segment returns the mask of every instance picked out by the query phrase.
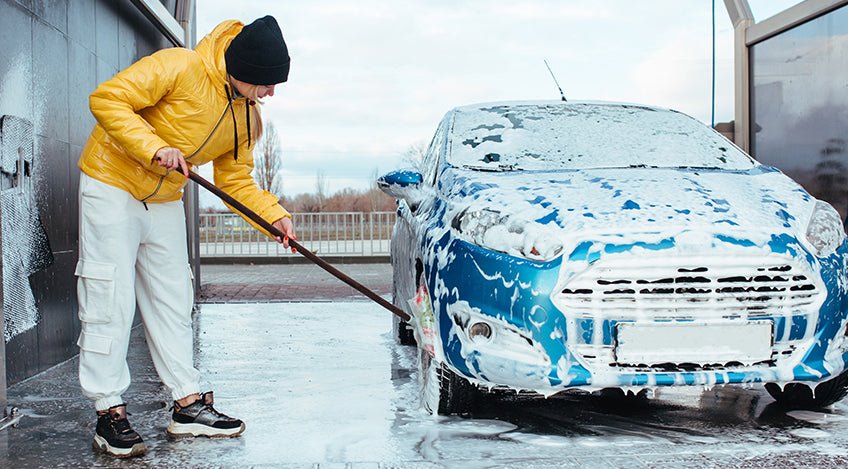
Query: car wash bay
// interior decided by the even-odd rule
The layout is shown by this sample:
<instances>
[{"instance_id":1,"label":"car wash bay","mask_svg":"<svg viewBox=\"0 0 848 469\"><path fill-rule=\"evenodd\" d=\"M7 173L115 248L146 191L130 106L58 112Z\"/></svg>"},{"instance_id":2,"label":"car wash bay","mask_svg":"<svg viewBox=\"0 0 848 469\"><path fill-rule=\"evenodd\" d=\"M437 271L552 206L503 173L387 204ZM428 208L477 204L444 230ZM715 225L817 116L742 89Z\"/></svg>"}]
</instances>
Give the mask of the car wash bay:
<instances>
[{"instance_id":1,"label":"car wash bay","mask_svg":"<svg viewBox=\"0 0 848 469\"><path fill-rule=\"evenodd\" d=\"M785 412L770 405L772 400L760 387L669 390L644 403L634 404L593 396L562 396L539 401L508 395L489 398L469 417L430 417L418 408L416 349L397 345L391 340L391 314L374 303L364 301L351 289L312 265L204 267L204 295L194 318L197 364L222 410L245 419L248 429L241 439L171 441L164 436L170 402L152 367L141 328L134 329L129 360L134 382L126 396L133 424L146 440L150 453L143 458L119 464L179 467L196 466L352 464L364 467L522 466L545 467L707 467L844 467L848 462L848 405L841 403L824 412ZM116 465L90 449L94 420L90 404L79 395L75 358L9 389L9 403L18 408L17 426L0 431L0 465L11 467ZM384 265L344 265L342 269L382 295L389 296L391 267Z\"/></svg>"}]
</instances>

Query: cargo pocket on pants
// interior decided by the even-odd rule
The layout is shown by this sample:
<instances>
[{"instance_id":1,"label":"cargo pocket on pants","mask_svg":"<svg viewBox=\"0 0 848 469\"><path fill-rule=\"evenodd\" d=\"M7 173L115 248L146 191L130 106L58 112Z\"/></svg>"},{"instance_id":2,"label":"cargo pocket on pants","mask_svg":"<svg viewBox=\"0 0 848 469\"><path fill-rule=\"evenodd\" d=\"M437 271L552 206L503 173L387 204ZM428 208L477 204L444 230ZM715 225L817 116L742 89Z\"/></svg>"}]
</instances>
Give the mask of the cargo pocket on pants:
<instances>
[{"instance_id":1,"label":"cargo pocket on pants","mask_svg":"<svg viewBox=\"0 0 848 469\"><path fill-rule=\"evenodd\" d=\"M109 323L115 306L115 265L80 259L77 264L75 274L79 277L77 288L79 307L79 319L84 322L95 324Z\"/></svg>"},{"instance_id":2,"label":"cargo pocket on pants","mask_svg":"<svg viewBox=\"0 0 848 469\"><path fill-rule=\"evenodd\" d=\"M82 350L96 353L106 355L110 354L112 339L109 337L95 334L87 333L84 330L80 335L77 344Z\"/></svg>"}]
</instances>

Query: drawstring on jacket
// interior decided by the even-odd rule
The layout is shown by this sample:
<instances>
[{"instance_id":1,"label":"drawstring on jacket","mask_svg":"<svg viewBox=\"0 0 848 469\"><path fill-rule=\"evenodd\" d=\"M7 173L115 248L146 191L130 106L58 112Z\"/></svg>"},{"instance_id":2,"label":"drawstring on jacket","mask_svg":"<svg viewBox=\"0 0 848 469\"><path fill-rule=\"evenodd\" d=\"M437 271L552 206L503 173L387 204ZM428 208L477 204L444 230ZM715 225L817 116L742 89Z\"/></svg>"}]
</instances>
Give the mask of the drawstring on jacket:
<instances>
[{"instance_id":1,"label":"drawstring on jacket","mask_svg":"<svg viewBox=\"0 0 848 469\"><path fill-rule=\"evenodd\" d=\"M230 109L233 122L234 136L234 148L233 152L235 161L238 161L238 150L239 142L237 124L233 103L234 98L229 86L225 84L224 86L228 99L228 105ZM250 148L251 144L251 127L250 106L256 105L254 101L247 99L245 108L246 110L246 115L247 137L248 143L247 147Z\"/></svg>"},{"instance_id":2,"label":"drawstring on jacket","mask_svg":"<svg viewBox=\"0 0 848 469\"><path fill-rule=\"evenodd\" d=\"M255 103L249 99L245 101L247 103L245 107L246 111L247 132L248 142L248 149L251 145L251 133L250 110L250 106L253 106Z\"/></svg>"},{"instance_id":3,"label":"drawstring on jacket","mask_svg":"<svg viewBox=\"0 0 848 469\"><path fill-rule=\"evenodd\" d=\"M238 147L239 145L237 125L233 104L233 97L230 91L229 86L225 84L224 86L228 99L228 106L230 109L233 122L234 142L234 147L233 151L235 160L238 161Z\"/></svg>"}]
</instances>

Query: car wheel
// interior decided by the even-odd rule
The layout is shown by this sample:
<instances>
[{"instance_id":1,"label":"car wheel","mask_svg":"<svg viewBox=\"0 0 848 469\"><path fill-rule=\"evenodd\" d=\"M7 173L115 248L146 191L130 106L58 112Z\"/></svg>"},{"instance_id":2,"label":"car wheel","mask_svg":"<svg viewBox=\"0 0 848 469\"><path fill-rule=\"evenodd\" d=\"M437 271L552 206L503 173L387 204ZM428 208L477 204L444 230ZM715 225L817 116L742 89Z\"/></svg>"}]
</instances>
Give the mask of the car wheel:
<instances>
[{"instance_id":1,"label":"car wheel","mask_svg":"<svg viewBox=\"0 0 848 469\"><path fill-rule=\"evenodd\" d=\"M479 395L477 388L464 378L451 371L445 364L437 362L430 354L423 350L419 350L419 376L421 403L425 409L432 414L444 415L467 414L472 410Z\"/></svg>"},{"instance_id":2,"label":"car wheel","mask_svg":"<svg viewBox=\"0 0 848 469\"><path fill-rule=\"evenodd\" d=\"M634 404L643 403L648 401L648 389L643 389L634 393L631 389L626 391L619 388L604 388L598 391L598 395L603 399L613 403L628 404Z\"/></svg>"},{"instance_id":3,"label":"car wheel","mask_svg":"<svg viewBox=\"0 0 848 469\"><path fill-rule=\"evenodd\" d=\"M828 406L842 399L848 392L848 369L831 379L816 385L814 393L809 385L794 383L790 383L781 388L776 383L766 383L765 388L781 407L792 409L815 409Z\"/></svg>"},{"instance_id":4,"label":"car wheel","mask_svg":"<svg viewBox=\"0 0 848 469\"><path fill-rule=\"evenodd\" d=\"M411 325L396 315L393 315L392 324L392 335L395 341L401 345L416 345L416 341L414 337L414 332ZM393 305L406 312L409 313L408 309L404 303L407 299L402 296L399 291L400 287L400 282L398 269L393 267L393 278L392 301Z\"/></svg>"},{"instance_id":5,"label":"car wheel","mask_svg":"<svg viewBox=\"0 0 848 469\"><path fill-rule=\"evenodd\" d=\"M414 336L414 332L409 323L395 315L393 318L393 336L399 345L405 345L412 346L417 344Z\"/></svg>"}]
</instances>

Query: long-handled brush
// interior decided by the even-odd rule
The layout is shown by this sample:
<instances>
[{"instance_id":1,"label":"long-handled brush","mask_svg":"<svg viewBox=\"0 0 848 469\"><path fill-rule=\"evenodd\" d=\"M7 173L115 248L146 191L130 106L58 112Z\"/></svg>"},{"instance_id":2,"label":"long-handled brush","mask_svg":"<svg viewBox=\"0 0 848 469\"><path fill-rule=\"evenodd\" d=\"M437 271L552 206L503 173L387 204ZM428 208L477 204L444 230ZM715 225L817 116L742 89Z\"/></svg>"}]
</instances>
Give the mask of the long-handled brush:
<instances>
[{"instance_id":1,"label":"long-handled brush","mask_svg":"<svg viewBox=\"0 0 848 469\"><path fill-rule=\"evenodd\" d=\"M410 316L398 307L387 301L368 288L356 281L316 255L295 240L289 238L288 242L296 251L326 271L382 306L405 321L410 321ZM286 235L256 213L198 174L189 170L187 177L208 190L235 209L273 235L284 239Z\"/></svg>"}]
</instances>

